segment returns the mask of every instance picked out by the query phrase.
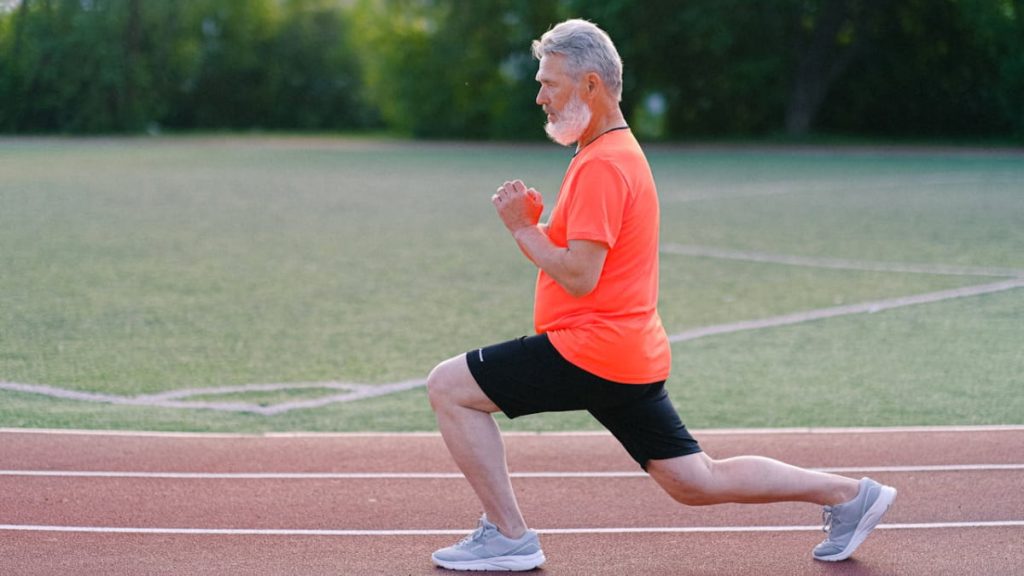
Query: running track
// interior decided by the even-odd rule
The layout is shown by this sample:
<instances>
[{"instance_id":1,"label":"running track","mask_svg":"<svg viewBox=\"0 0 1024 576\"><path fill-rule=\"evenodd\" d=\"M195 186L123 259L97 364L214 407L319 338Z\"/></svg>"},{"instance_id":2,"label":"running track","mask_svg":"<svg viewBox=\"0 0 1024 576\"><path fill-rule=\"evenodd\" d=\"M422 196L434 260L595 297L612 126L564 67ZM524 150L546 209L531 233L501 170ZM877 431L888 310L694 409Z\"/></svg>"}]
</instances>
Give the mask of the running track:
<instances>
[{"instance_id":1,"label":"running track","mask_svg":"<svg viewBox=\"0 0 1024 576\"><path fill-rule=\"evenodd\" d=\"M0 575L248 574L446 575L428 561L431 550L452 543L473 528L479 508L436 435L314 435L236 436L0 430ZM699 574L757 575L1024 575L1024 427L696 432L706 450L717 457L756 452L804 466L839 470L856 477L866 474L897 487L901 494L879 528L847 563L825 564L810 560L809 551L821 538L818 507L798 504L688 508L675 504L637 469L609 435L599 434L508 435L506 439L511 469L527 520L539 531L548 560L539 575Z\"/></svg>"}]
</instances>

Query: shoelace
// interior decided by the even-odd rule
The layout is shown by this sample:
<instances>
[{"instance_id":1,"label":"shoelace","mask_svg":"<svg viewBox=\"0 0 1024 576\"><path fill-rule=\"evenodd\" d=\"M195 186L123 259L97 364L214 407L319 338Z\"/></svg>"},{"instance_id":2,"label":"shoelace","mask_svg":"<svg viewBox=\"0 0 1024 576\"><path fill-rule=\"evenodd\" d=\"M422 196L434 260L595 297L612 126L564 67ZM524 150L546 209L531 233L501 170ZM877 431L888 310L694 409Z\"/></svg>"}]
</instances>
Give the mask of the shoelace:
<instances>
[{"instance_id":1,"label":"shoelace","mask_svg":"<svg viewBox=\"0 0 1024 576\"><path fill-rule=\"evenodd\" d=\"M831 530L833 521L833 512L831 507L827 506L823 508L822 516L823 524L822 529L824 533L829 534Z\"/></svg>"},{"instance_id":2,"label":"shoelace","mask_svg":"<svg viewBox=\"0 0 1024 576\"><path fill-rule=\"evenodd\" d=\"M477 539L483 535L485 528L482 522L479 527L475 531L470 534L466 536L458 542L457 546L462 546L471 542Z\"/></svg>"}]
</instances>

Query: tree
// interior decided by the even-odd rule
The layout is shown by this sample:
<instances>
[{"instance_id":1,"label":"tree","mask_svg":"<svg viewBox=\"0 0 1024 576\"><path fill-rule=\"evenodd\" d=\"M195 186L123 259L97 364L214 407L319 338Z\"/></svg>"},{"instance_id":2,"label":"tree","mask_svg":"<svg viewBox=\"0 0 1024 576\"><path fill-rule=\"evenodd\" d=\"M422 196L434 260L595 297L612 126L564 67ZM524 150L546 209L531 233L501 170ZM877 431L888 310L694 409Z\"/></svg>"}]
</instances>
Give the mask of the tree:
<instances>
[{"instance_id":1,"label":"tree","mask_svg":"<svg viewBox=\"0 0 1024 576\"><path fill-rule=\"evenodd\" d=\"M819 127L830 131L922 137L970 137L1012 133L1014 109L1019 116L1023 104L1020 77L1010 72L1021 59L1019 18L1012 2L1001 0L891 0L882 7L866 13L861 33L867 35L865 53L850 66L820 110Z\"/></svg>"},{"instance_id":2,"label":"tree","mask_svg":"<svg viewBox=\"0 0 1024 576\"><path fill-rule=\"evenodd\" d=\"M277 128L332 129L363 127L375 122L375 115L366 107L361 83L361 74L354 52L351 29L347 19L327 0L290 0L284 3L281 18L269 47L268 61L264 64L268 69L272 105L266 112L268 126Z\"/></svg>"},{"instance_id":3,"label":"tree","mask_svg":"<svg viewBox=\"0 0 1024 576\"><path fill-rule=\"evenodd\" d=\"M807 2L801 15L801 40L797 50L798 59L786 110L785 127L788 134L798 136L807 134L811 129L825 99L836 80L844 74L856 57L864 53L867 35L863 29L865 14L877 6L869 0L823 0L819 2Z\"/></svg>"},{"instance_id":4,"label":"tree","mask_svg":"<svg viewBox=\"0 0 1024 576\"><path fill-rule=\"evenodd\" d=\"M641 8L631 1L569 0L569 13L589 19L608 31L614 40L625 63L623 105L628 117L636 117L651 95L659 95L665 100L668 134L677 136L766 133L777 129L781 121L792 49L788 40L793 34L799 0L774 0L770 2L752 2L748 0L649 0Z\"/></svg>"},{"instance_id":5,"label":"tree","mask_svg":"<svg viewBox=\"0 0 1024 576\"><path fill-rule=\"evenodd\" d=\"M421 0L202 0L147 2L140 0L24 0L12 10L0 11L0 132L134 132L161 126L173 129L353 129L381 125L416 137L540 138L542 118L534 103L536 65L529 44L552 25L571 16L591 19L611 34L625 62L623 109L634 128L649 135L670 138L825 131L880 136L957 137L1024 135L1024 0Z\"/></svg>"},{"instance_id":6,"label":"tree","mask_svg":"<svg viewBox=\"0 0 1024 576\"><path fill-rule=\"evenodd\" d=\"M140 0L34 0L22 2L15 13L6 19L11 31L9 42L0 52L0 84L6 104L0 112L0 127L9 131L61 131L84 132L133 131L141 129L154 114L152 93L149 89L149 64L146 60L147 23Z\"/></svg>"},{"instance_id":7,"label":"tree","mask_svg":"<svg viewBox=\"0 0 1024 576\"><path fill-rule=\"evenodd\" d=\"M367 90L388 124L400 131L423 137L469 137L473 138L520 137L537 134L542 120L533 104L535 89L533 75L536 69L530 55L530 43L537 33L557 21L557 5L543 0L496 0L492 2L459 2L451 0L362 0L357 5L354 16Z\"/></svg>"}]
</instances>

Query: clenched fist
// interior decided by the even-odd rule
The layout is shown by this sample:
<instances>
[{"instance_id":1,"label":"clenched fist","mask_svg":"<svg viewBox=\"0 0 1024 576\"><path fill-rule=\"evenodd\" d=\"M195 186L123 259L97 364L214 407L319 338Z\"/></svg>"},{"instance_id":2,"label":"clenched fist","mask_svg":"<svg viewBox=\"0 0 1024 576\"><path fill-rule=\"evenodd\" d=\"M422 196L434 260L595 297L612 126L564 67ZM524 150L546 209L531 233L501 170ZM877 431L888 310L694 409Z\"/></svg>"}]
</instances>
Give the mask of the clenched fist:
<instances>
[{"instance_id":1,"label":"clenched fist","mask_svg":"<svg viewBox=\"0 0 1024 576\"><path fill-rule=\"evenodd\" d=\"M534 189L528 188L521 180L505 181L491 198L492 202L504 224L513 234L523 228L534 226L538 223L544 208L542 195Z\"/></svg>"}]
</instances>

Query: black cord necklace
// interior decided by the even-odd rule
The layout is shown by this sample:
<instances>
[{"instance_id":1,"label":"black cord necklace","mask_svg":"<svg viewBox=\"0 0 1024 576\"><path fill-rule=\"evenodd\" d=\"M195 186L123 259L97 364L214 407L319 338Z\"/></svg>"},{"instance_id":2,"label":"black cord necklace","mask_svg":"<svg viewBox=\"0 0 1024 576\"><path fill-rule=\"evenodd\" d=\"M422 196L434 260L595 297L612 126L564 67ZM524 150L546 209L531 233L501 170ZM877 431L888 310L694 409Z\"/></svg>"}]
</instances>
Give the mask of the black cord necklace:
<instances>
[{"instance_id":1,"label":"black cord necklace","mask_svg":"<svg viewBox=\"0 0 1024 576\"><path fill-rule=\"evenodd\" d=\"M584 146L579 146L575 152L574 151L573 157L579 154L585 147L590 145L603 136L611 132L622 130L626 130L630 128L627 124L622 126L614 127L607 130L603 132L594 138Z\"/></svg>"}]
</instances>

